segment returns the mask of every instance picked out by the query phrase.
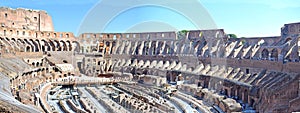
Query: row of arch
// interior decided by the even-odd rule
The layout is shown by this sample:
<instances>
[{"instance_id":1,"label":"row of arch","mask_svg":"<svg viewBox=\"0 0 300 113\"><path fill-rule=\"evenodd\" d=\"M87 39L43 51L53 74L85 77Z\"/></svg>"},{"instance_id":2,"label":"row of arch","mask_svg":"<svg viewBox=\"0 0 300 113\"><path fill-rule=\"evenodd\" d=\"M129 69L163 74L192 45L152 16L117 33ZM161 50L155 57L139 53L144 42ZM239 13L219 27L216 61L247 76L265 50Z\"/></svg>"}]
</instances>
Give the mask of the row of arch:
<instances>
[{"instance_id":1,"label":"row of arch","mask_svg":"<svg viewBox=\"0 0 300 113\"><path fill-rule=\"evenodd\" d=\"M278 59L278 50L276 49L272 49L269 53L269 50L267 49L263 49L261 53L261 58L264 59L268 59L277 61Z\"/></svg>"},{"instance_id":2,"label":"row of arch","mask_svg":"<svg viewBox=\"0 0 300 113\"><path fill-rule=\"evenodd\" d=\"M55 51L79 51L80 46L78 42L69 40L63 40L45 39L30 39L12 38L6 38L0 37L0 43L2 46L2 50L6 50L6 52L36 52Z\"/></svg>"},{"instance_id":3,"label":"row of arch","mask_svg":"<svg viewBox=\"0 0 300 113\"><path fill-rule=\"evenodd\" d=\"M81 50L84 53L89 52L93 53L94 52L101 52L104 54L117 54L138 55L165 55L186 54L192 54L192 55L196 54L200 55L205 53L201 51L206 51L206 54L208 54L208 48L202 48L206 42L202 42L190 43L186 44L180 41L163 41L159 40L155 41L135 41L123 40L119 40L117 41L99 41L101 42L96 45L99 47L86 47Z\"/></svg>"},{"instance_id":4,"label":"row of arch","mask_svg":"<svg viewBox=\"0 0 300 113\"><path fill-rule=\"evenodd\" d=\"M80 35L80 38L84 39L88 38L92 38L94 39L98 38L109 39L107 38L111 39L128 38L150 38L154 37L159 39L160 38L166 38L164 37L170 38L174 38L174 40L176 36L176 32L155 32L151 33L84 33Z\"/></svg>"},{"instance_id":5,"label":"row of arch","mask_svg":"<svg viewBox=\"0 0 300 113\"><path fill-rule=\"evenodd\" d=\"M243 46L237 45L241 43L242 42L234 42L224 45L219 41L217 40L213 42L208 42L204 40L200 40L195 42L187 42L189 43L174 40L174 41L153 40L149 41L138 41L124 40L120 40L118 41L101 41L96 45L100 47L90 47L82 48L82 53L89 52L99 52L105 54L116 54L139 55L174 55L187 54L196 56L213 57L225 57L244 58L259 57L258 54L255 57L256 52L263 52L261 51L256 51L253 49L257 49L260 50L260 46L256 45L250 46ZM271 56L276 56L275 53ZM264 55L261 56L265 57Z\"/></svg>"},{"instance_id":6,"label":"row of arch","mask_svg":"<svg viewBox=\"0 0 300 113\"><path fill-rule=\"evenodd\" d=\"M261 46L257 44L253 45L243 45L243 42L237 41L233 42L229 42L225 44L220 40L207 41L204 39L196 41L189 41L189 42L177 40L172 40L168 41L164 40L144 40L142 41L124 40L108 41L104 40L100 41L96 46L86 46L82 48L81 52L86 53L90 53L99 52L105 54L115 54L138 55L172 55L170 56L177 55L189 55L207 57L230 58L253 59L261 59L278 61L281 54L283 57L288 57L290 53L287 52L296 47L292 46L287 46L275 48L268 48ZM294 50L290 52L295 52Z\"/></svg>"}]
</instances>

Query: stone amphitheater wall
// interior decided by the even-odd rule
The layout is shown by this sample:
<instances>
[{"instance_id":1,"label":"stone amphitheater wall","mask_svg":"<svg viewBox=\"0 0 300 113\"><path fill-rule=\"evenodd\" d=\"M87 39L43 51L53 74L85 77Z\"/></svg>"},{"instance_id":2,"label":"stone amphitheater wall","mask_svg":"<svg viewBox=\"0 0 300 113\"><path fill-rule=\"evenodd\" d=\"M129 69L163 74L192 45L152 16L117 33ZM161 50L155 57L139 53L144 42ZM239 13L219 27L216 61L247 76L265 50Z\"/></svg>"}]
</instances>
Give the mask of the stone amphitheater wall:
<instances>
[{"instance_id":1,"label":"stone amphitheater wall","mask_svg":"<svg viewBox=\"0 0 300 113\"><path fill-rule=\"evenodd\" d=\"M0 10L0 21L1 27L7 27L14 28L27 29L39 31L54 31L54 29L51 16L45 11L40 10L36 10L20 8L14 9L3 7L1 7Z\"/></svg>"},{"instance_id":2,"label":"stone amphitheater wall","mask_svg":"<svg viewBox=\"0 0 300 113\"><path fill-rule=\"evenodd\" d=\"M0 26L0 35L7 37L19 37L36 38L75 38L74 34L71 32L60 32L46 31L42 31L28 30L13 28L1 28Z\"/></svg>"}]
</instances>

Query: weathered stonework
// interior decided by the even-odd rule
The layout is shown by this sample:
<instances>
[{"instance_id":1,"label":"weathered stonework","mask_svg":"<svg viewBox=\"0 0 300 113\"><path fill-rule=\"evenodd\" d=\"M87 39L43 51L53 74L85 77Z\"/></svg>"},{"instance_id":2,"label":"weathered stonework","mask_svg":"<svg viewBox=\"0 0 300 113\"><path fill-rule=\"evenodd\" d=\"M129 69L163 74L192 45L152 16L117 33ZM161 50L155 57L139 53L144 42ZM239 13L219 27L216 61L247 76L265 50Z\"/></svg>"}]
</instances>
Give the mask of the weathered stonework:
<instances>
[{"instance_id":1,"label":"weathered stonework","mask_svg":"<svg viewBox=\"0 0 300 113\"><path fill-rule=\"evenodd\" d=\"M67 77L84 75L98 77L102 74L112 75L112 83L118 81L142 81L147 85L162 86L168 83L175 85L180 92L176 93L175 97L190 103L203 111L200 106L204 106L213 107L214 110L220 109L225 112L239 112L250 109L259 112L287 112L300 111L298 106L300 102L300 80L299 45L300 23L285 24L282 30L282 35L274 37L232 38L228 37L223 29L207 30L196 30L184 32L160 32L138 33L85 33L77 37L68 32L54 32L51 17L43 11L38 11L19 9L14 10L5 8L0 9L0 21L6 25L0 28L0 50L1 56L0 69L1 75L9 76L12 95L22 103L27 104L36 105L40 111L53 112L46 101L46 91L52 88L52 85L63 84L75 84L76 80ZM133 87L130 85L121 85L117 87L125 92L131 92L136 97L125 97L126 94L114 95L109 95L112 100L106 100L102 98L101 102L112 111L122 111L127 112L127 110L120 108L116 110L112 108L115 103L123 106L128 105L134 109L139 111L150 112L150 111L165 112L168 107L161 103L156 106L150 107L152 103L144 100L148 99L142 95L149 94L157 96L149 91L136 91L140 86ZM27 22L24 19L27 14L30 19L37 17L38 22L32 21L26 29L20 27ZM16 22L13 26L8 26L16 19L21 19L20 22ZM96 97L98 97L92 87L89 91ZM184 108L182 104L177 102L180 108ZM90 108L85 107L85 111L91 111ZM82 82L81 84L89 84L92 82ZM64 106L64 101L60 101L60 105ZM171 98L170 100L176 103L176 99ZM86 100L80 99L85 104ZM77 109L74 105L72 109ZM116 90L112 88L108 90Z\"/></svg>"},{"instance_id":2,"label":"weathered stonework","mask_svg":"<svg viewBox=\"0 0 300 113\"><path fill-rule=\"evenodd\" d=\"M1 27L10 28L16 28L26 30L45 31L54 31L54 28L52 22L51 16L48 15L46 11L36 10L19 8L17 9L13 9L5 7L1 7L0 10L0 23Z\"/></svg>"}]
</instances>

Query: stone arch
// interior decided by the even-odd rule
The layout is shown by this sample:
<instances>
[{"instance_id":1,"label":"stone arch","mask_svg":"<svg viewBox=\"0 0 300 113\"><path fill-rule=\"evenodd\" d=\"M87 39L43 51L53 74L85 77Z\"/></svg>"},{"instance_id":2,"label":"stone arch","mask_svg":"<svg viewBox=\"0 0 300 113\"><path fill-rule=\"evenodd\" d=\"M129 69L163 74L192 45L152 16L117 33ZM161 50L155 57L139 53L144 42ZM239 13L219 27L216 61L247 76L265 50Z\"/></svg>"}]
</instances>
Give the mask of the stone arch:
<instances>
[{"instance_id":1,"label":"stone arch","mask_svg":"<svg viewBox=\"0 0 300 113\"><path fill-rule=\"evenodd\" d=\"M34 46L26 39L24 39L24 41L26 44L26 52L34 52Z\"/></svg>"},{"instance_id":2,"label":"stone arch","mask_svg":"<svg viewBox=\"0 0 300 113\"><path fill-rule=\"evenodd\" d=\"M18 42L21 44L24 44L24 41L23 40L18 38L17 41Z\"/></svg>"},{"instance_id":3,"label":"stone arch","mask_svg":"<svg viewBox=\"0 0 300 113\"><path fill-rule=\"evenodd\" d=\"M140 48L141 49L143 48L140 46L144 45L142 44L143 42L142 41L138 41L137 44L136 48L134 52L134 55L139 55Z\"/></svg>"},{"instance_id":4,"label":"stone arch","mask_svg":"<svg viewBox=\"0 0 300 113\"><path fill-rule=\"evenodd\" d=\"M15 38L11 38L12 41L16 41Z\"/></svg>"},{"instance_id":5,"label":"stone arch","mask_svg":"<svg viewBox=\"0 0 300 113\"><path fill-rule=\"evenodd\" d=\"M39 47L37 43L32 39L29 39L33 45L34 47L34 51L32 52L39 52Z\"/></svg>"},{"instance_id":6,"label":"stone arch","mask_svg":"<svg viewBox=\"0 0 300 113\"><path fill-rule=\"evenodd\" d=\"M59 41L55 40L53 41L55 45L55 48L57 48L56 52L57 51L62 51L61 45L60 45Z\"/></svg>"},{"instance_id":7,"label":"stone arch","mask_svg":"<svg viewBox=\"0 0 300 113\"><path fill-rule=\"evenodd\" d=\"M97 48L96 47L92 47L91 50L91 52L97 52Z\"/></svg>"},{"instance_id":8,"label":"stone arch","mask_svg":"<svg viewBox=\"0 0 300 113\"><path fill-rule=\"evenodd\" d=\"M31 52L31 46L26 46L25 51L26 52Z\"/></svg>"},{"instance_id":9,"label":"stone arch","mask_svg":"<svg viewBox=\"0 0 300 113\"><path fill-rule=\"evenodd\" d=\"M246 103L248 102L248 90L246 88L243 93L244 95L243 101Z\"/></svg>"},{"instance_id":10,"label":"stone arch","mask_svg":"<svg viewBox=\"0 0 300 113\"><path fill-rule=\"evenodd\" d=\"M20 51L20 47L17 43L15 39L16 38L11 38L9 42L10 42L13 47L15 51Z\"/></svg>"},{"instance_id":11,"label":"stone arch","mask_svg":"<svg viewBox=\"0 0 300 113\"><path fill-rule=\"evenodd\" d=\"M56 48L54 42L51 40L49 40L49 44L52 49L52 51L56 51Z\"/></svg>"},{"instance_id":12,"label":"stone arch","mask_svg":"<svg viewBox=\"0 0 300 113\"><path fill-rule=\"evenodd\" d=\"M16 42L19 46L20 48L20 52L24 52L24 51L26 47L26 46L23 40L21 39L17 39Z\"/></svg>"},{"instance_id":13,"label":"stone arch","mask_svg":"<svg viewBox=\"0 0 300 113\"><path fill-rule=\"evenodd\" d=\"M39 40L37 39L36 38L35 43L36 43L38 48L39 48L39 51L43 51L41 49L41 44Z\"/></svg>"},{"instance_id":14,"label":"stone arch","mask_svg":"<svg viewBox=\"0 0 300 113\"><path fill-rule=\"evenodd\" d=\"M110 54L114 54L113 53L117 48L116 49L117 44L118 43L114 40L111 45L111 49Z\"/></svg>"},{"instance_id":15,"label":"stone arch","mask_svg":"<svg viewBox=\"0 0 300 113\"><path fill-rule=\"evenodd\" d=\"M266 60L269 58L269 51L267 49L263 49L261 53L261 59Z\"/></svg>"},{"instance_id":16,"label":"stone arch","mask_svg":"<svg viewBox=\"0 0 300 113\"><path fill-rule=\"evenodd\" d=\"M80 53L80 46L79 42L75 41L72 42L72 47L73 51ZM74 48L74 49L73 50L73 48Z\"/></svg>"},{"instance_id":17,"label":"stone arch","mask_svg":"<svg viewBox=\"0 0 300 113\"><path fill-rule=\"evenodd\" d=\"M242 100L242 93L241 88L242 87L238 86L236 91L236 95L239 100Z\"/></svg>"},{"instance_id":18,"label":"stone arch","mask_svg":"<svg viewBox=\"0 0 300 113\"><path fill-rule=\"evenodd\" d=\"M224 95L227 96L229 95L228 90L229 89L224 89Z\"/></svg>"},{"instance_id":19,"label":"stone arch","mask_svg":"<svg viewBox=\"0 0 300 113\"><path fill-rule=\"evenodd\" d=\"M42 51L50 51L51 50L51 46L49 46L48 42L43 39L41 41L41 47Z\"/></svg>"},{"instance_id":20,"label":"stone arch","mask_svg":"<svg viewBox=\"0 0 300 113\"><path fill-rule=\"evenodd\" d=\"M149 52L151 56L152 55L155 55L156 53L156 41L154 41L151 43L151 47L149 51L151 52Z\"/></svg>"},{"instance_id":21,"label":"stone arch","mask_svg":"<svg viewBox=\"0 0 300 113\"><path fill-rule=\"evenodd\" d=\"M60 43L60 44L62 47L62 51L68 51L68 46L67 46L65 41L61 40Z\"/></svg>"},{"instance_id":22,"label":"stone arch","mask_svg":"<svg viewBox=\"0 0 300 113\"><path fill-rule=\"evenodd\" d=\"M36 67L39 67L40 65L40 63L38 61L36 64Z\"/></svg>"},{"instance_id":23,"label":"stone arch","mask_svg":"<svg viewBox=\"0 0 300 113\"><path fill-rule=\"evenodd\" d=\"M105 50L104 54L105 53L109 54L110 52L111 45L109 41L106 41L105 44L105 48L106 46Z\"/></svg>"},{"instance_id":24,"label":"stone arch","mask_svg":"<svg viewBox=\"0 0 300 113\"><path fill-rule=\"evenodd\" d=\"M275 47L271 52L271 60L275 60L276 62L278 59L278 51Z\"/></svg>"},{"instance_id":25,"label":"stone arch","mask_svg":"<svg viewBox=\"0 0 300 113\"><path fill-rule=\"evenodd\" d=\"M291 38L287 38L285 41L285 43L287 43L291 40L293 40Z\"/></svg>"},{"instance_id":26,"label":"stone arch","mask_svg":"<svg viewBox=\"0 0 300 113\"><path fill-rule=\"evenodd\" d=\"M68 40L67 39L66 43L68 47L68 51L72 51L72 45L70 41Z\"/></svg>"}]
</instances>

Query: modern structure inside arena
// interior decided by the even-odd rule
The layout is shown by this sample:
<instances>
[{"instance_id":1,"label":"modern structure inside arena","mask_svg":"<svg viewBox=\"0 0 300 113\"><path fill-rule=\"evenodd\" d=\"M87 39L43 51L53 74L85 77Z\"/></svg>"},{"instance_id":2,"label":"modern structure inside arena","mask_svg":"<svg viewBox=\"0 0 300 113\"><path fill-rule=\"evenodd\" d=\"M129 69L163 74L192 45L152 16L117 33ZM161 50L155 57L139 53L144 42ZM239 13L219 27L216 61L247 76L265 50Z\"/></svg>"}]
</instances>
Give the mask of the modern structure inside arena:
<instances>
[{"instance_id":1,"label":"modern structure inside arena","mask_svg":"<svg viewBox=\"0 0 300 113\"><path fill-rule=\"evenodd\" d=\"M130 112L204 112L262 112L282 113L300 111L300 68L299 55L300 23L285 24L281 29L281 36L265 37L234 38L226 34L223 29L170 32L128 33L84 33L77 37L70 32L55 32L53 26L51 17L44 11L21 9L0 8L0 94L0 112L101 112L121 113Z\"/></svg>"}]
</instances>

